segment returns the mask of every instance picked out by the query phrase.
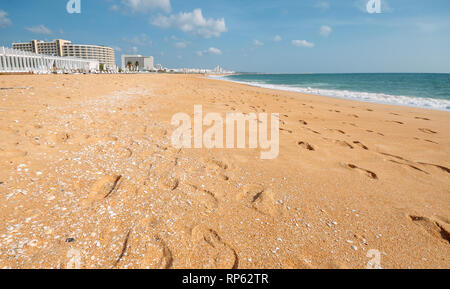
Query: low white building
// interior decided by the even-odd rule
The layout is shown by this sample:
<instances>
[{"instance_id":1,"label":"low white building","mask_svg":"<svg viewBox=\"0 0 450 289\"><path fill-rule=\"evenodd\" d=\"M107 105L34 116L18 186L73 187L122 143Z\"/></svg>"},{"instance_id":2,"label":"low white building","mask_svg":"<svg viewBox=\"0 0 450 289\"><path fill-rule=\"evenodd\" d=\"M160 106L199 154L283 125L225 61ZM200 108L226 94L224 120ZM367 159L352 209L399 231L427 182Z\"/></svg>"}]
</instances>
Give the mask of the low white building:
<instances>
[{"instance_id":1,"label":"low white building","mask_svg":"<svg viewBox=\"0 0 450 289\"><path fill-rule=\"evenodd\" d=\"M151 71L155 70L154 65L154 60L153 56L131 55L122 55L122 68L123 70L134 71Z\"/></svg>"},{"instance_id":2,"label":"low white building","mask_svg":"<svg viewBox=\"0 0 450 289\"><path fill-rule=\"evenodd\" d=\"M71 57L63 57L48 55L34 53L32 52L0 47L0 73L56 73L96 72L99 68L99 61L95 59L91 60Z\"/></svg>"}]
</instances>

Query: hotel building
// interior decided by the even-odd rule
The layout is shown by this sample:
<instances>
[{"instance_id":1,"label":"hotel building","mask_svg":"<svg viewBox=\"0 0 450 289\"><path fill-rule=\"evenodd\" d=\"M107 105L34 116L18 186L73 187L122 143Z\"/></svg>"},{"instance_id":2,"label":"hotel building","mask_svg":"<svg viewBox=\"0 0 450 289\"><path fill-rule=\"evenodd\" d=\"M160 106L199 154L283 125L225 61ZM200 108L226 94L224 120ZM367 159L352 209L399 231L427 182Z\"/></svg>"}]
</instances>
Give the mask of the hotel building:
<instances>
[{"instance_id":1,"label":"hotel building","mask_svg":"<svg viewBox=\"0 0 450 289\"><path fill-rule=\"evenodd\" d=\"M155 70L154 65L154 60L153 56L131 55L122 55L122 69L126 70L139 71L151 71Z\"/></svg>"},{"instance_id":2,"label":"hotel building","mask_svg":"<svg viewBox=\"0 0 450 289\"><path fill-rule=\"evenodd\" d=\"M91 45L75 44L67 40L57 39L51 42L48 42L33 40L28 43L13 43L13 49L14 49L41 54L65 57L74 57L84 59L98 60L100 64L104 64L108 68L115 68L115 56L113 48L103 46Z\"/></svg>"}]
</instances>

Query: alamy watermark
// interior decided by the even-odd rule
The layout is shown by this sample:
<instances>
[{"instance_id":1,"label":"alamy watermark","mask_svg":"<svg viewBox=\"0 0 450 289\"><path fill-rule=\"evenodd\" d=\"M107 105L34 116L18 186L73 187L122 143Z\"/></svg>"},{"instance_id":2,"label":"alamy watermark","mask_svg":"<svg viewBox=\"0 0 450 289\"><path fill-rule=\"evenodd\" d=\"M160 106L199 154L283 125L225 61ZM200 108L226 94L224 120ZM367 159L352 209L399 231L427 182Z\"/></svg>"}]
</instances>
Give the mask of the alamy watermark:
<instances>
[{"instance_id":1,"label":"alamy watermark","mask_svg":"<svg viewBox=\"0 0 450 289\"><path fill-rule=\"evenodd\" d=\"M66 266L66 269L80 269L81 267L82 259L81 255L81 251L77 249L70 249L67 253L67 258L69 258L68 262Z\"/></svg>"},{"instance_id":2,"label":"alamy watermark","mask_svg":"<svg viewBox=\"0 0 450 289\"><path fill-rule=\"evenodd\" d=\"M171 120L171 124L177 127L172 135L172 145L176 148L196 148L221 149L225 148L230 149L235 148L242 149L247 148L247 130L248 132L248 149L261 149L260 159L275 159L279 153L279 113L274 113L270 114L270 119L268 113L251 113L245 114L238 112L234 112L226 113L225 120L220 113L208 113L203 117L203 112L202 105L194 105L194 110L193 131L192 129L192 118L186 113L178 113L173 116ZM268 136L269 124L270 121L270 139ZM210 127L203 131L203 126ZM225 140L224 137L224 129L225 131Z\"/></svg>"},{"instance_id":3,"label":"alamy watermark","mask_svg":"<svg viewBox=\"0 0 450 289\"><path fill-rule=\"evenodd\" d=\"M73 14L75 13L80 14L81 12L81 0L70 0L67 2L66 9L69 14Z\"/></svg>"},{"instance_id":4,"label":"alamy watermark","mask_svg":"<svg viewBox=\"0 0 450 289\"><path fill-rule=\"evenodd\" d=\"M381 265L381 252L375 249L372 249L368 251L366 257L371 258L367 264L366 267L366 269L383 269Z\"/></svg>"},{"instance_id":5,"label":"alamy watermark","mask_svg":"<svg viewBox=\"0 0 450 289\"><path fill-rule=\"evenodd\" d=\"M372 14L377 13L381 13L381 0L369 0L367 3L366 8L368 13Z\"/></svg>"}]
</instances>

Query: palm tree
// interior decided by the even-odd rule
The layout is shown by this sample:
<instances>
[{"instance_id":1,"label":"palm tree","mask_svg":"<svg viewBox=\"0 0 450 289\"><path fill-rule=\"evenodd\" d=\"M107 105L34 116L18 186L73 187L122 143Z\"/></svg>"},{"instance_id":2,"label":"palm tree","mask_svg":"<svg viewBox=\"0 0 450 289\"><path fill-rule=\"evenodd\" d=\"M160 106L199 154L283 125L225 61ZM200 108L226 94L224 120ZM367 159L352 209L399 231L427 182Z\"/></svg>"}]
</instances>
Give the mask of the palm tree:
<instances>
[{"instance_id":1,"label":"palm tree","mask_svg":"<svg viewBox=\"0 0 450 289\"><path fill-rule=\"evenodd\" d=\"M133 62L129 61L127 63L128 70L131 71L132 63Z\"/></svg>"},{"instance_id":2,"label":"palm tree","mask_svg":"<svg viewBox=\"0 0 450 289\"><path fill-rule=\"evenodd\" d=\"M137 71L139 67L139 62L137 61L136 60L135 67Z\"/></svg>"}]
</instances>

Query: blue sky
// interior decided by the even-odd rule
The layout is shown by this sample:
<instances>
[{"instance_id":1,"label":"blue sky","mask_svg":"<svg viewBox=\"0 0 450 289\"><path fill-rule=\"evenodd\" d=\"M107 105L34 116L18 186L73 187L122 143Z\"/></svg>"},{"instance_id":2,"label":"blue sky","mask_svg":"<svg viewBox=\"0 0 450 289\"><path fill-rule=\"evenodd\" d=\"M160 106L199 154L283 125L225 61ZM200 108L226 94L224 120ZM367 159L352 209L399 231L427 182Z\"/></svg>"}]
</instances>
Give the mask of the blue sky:
<instances>
[{"instance_id":1,"label":"blue sky","mask_svg":"<svg viewBox=\"0 0 450 289\"><path fill-rule=\"evenodd\" d=\"M169 67L196 67L211 68L218 64L232 70L276 73L367 72L450 72L450 0L381 0L382 13L368 14L366 7L367 0L167 0L81 0L82 14L68 14L66 8L67 0L16 0L0 2L0 45L10 47L12 42L27 41L33 39L52 40L58 38L70 40L75 43L106 45L115 47L117 62L122 54L154 55L155 61Z\"/></svg>"}]
</instances>

